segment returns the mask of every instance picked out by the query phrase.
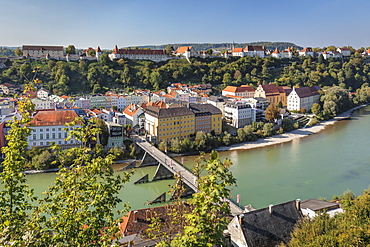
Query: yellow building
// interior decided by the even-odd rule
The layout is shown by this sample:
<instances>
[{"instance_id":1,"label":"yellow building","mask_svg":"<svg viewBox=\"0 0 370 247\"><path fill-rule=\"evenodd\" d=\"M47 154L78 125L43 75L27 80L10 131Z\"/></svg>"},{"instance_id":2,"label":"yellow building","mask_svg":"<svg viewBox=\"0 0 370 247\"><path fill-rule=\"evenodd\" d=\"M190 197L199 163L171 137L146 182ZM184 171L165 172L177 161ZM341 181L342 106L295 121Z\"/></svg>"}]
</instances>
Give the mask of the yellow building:
<instances>
[{"instance_id":1,"label":"yellow building","mask_svg":"<svg viewBox=\"0 0 370 247\"><path fill-rule=\"evenodd\" d=\"M279 86L277 86L274 84L267 84L263 85L260 85L256 90L254 95L254 99L260 97L265 98L268 100L269 104L272 104L276 105L280 102L281 102L283 107L287 106L287 95L286 90L291 88L287 87Z\"/></svg>"},{"instance_id":2,"label":"yellow building","mask_svg":"<svg viewBox=\"0 0 370 247\"><path fill-rule=\"evenodd\" d=\"M145 128L149 135L155 136L157 138L157 142L166 141L170 142L176 138L183 139L181 138L190 137L190 135L195 133L195 115L189 108L185 107L181 107L159 108L152 106L147 106L145 110Z\"/></svg>"},{"instance_id":3,"label":"yellow building","mask_svg":"<svg viewBox=\"0 0 370 247\"><path fill-rule=\"evenodd\" d=\"M213 131L216 135L218 135L222 133L222 113L220 109L216 107L211 104L191 104L190 103L189 108L195 115L195 132L202 131L206 133L209 133Z\"/></svg>"}]
</instances>

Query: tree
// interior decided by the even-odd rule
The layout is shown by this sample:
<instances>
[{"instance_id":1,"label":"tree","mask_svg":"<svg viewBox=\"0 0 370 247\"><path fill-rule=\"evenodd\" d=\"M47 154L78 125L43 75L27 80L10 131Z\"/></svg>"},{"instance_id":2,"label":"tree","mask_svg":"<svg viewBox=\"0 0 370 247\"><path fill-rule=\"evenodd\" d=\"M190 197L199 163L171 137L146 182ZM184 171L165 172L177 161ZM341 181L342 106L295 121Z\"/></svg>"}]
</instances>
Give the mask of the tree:
<instances>
[{"instance_id":1,"label":"tree","mask_svg":"<svg viewBox=\"0 0 370 247\"><path fill-rule=\"evenodd\" d=\"M225 73L223 77L223 78L222 82L224 87L228 86L228 84L229 86L231 82L231 78L232 78L230 74L231 73Z\"/></svg>"},{"instance_id":2,"label":"tree","mask_svg":"<svg viewBox=\"0 0 370 247\"><path fill-rule=\"evenodd\" d=\"M202 131L200 131L196 133L196 136L195 141L197 150L204 151L206 148L206 134Z\"/></svg>"},{"instance_id":3,"label":"tree","mask_svg":"<svg viewBox=\"0 0 370 247\"><path fill-rule=\"evenodd\" d=\"M87 124L83 123L81 118L77 118L72 122L68 124L68 128L74 126L67 139L72 137L81 143L80 147L73 148L68 150L68 155L75 155L76 157L69 169L62 167L58 173L58 177L44 194L44 198L40 202L40 208L33 213L34 222L37 222L37 238L34 244L43 243L49 246L59 246L61 242L65 246L87 246L96 243L100 245L107 245L112 243L112 237L117 237L118 230L117 225L118 221L114 219L114 210L118 204L122 201L118 196L118 192L122 188L123 184L129 180L131 173L127 172L122 175L115 175L111 166L115 157L114 155L110 154L105 157L94 157L90 148L86 146L90 139L95 139L100 130L97 126L95 120L91 119ZM57 146L54 146L57 153L61 149ZM81 127L75 127L78 122Z\"/></svg>"},{"instance_id":4,"label":"tree","mask_svg":"<svg viewBox=\"0 0 370 247\"><path fill-rule=\"evenodd\" d=\"M74 45L69 45L65 48L65 52L68 54L76 54L76 49Z\"/></svg>"},{"instance_id":5,"label":"tree","mask_svg":"<svg viewBox=\"0 0 370 247\"><path fill-rule=\"evenodd\" d=\"M232 144L232 138L231 134L226 131L225 131L222 137L222 143L227 146L228 146Z\"/></svg>"},{"instance_id":6,"label":"tree","mask_svg":"<svg viewBox=\"0 0 370 247\"><path fill-rule=\"evenodd\" d=\"M175 183L167 194L171 194L171 203L166 205L165 206L165 211L164 215L157 215L153 215L150 220L151 224L150 224L148 229L144 232L144 236L147 236L157 242L156 246L168 246L175 238L183 233L186 220L185 215L189 213L192 208L182 200L181 196L185 191L181 177L175 174L176 183ZM166 221L162 220L165 214Z\"/></svg>"},{"instance_id":7,"label":"tree","mask_svg":"<svg viewBox=\"0 0 370 247\"><path fill-rule=\"evenodd\" d=\"M247 136L245 132L244 133L244 129L240 128L242 129L238 129L237 132L237 136L240 142L242 142L246 141Z\"/></svg>"},{"instance_id":8,"label":"tree","mask_svg":"<svg viewBox=\"0 0 370 247\"><path fill-rule=\"evenodd\" d=\"M33 110L33 105L28 98L24 97L18 104L18 110L22 116L20 119L14 117L10 124L10 129L6 137L8 141L8 145L2 148L2 152L5 156L2 165L2 172L0 182L0 245L7 246L10 242L14 246L23 246L26 241L24 238L30 229L29 226L29 212L35 208L30 203L36 199L33 194L33 190L29 189L23 171L26 162L27 141L27 137L30 133L30 130L27 126L31 119L31 113ZM25 91L34 90L32 87L26 85Z\"/></svg>"},{"instance_id":9,"label":"tree","mask_svg":"<svg viewBox=\"0 0 370 247\"><path fill-rule=\"evenodd\" d=\"M321 109L320 104L316 103L314 103L311 108L311 112L315 114L316 115L320 113L321 111Z\"/></svg>"},{"instance_id":10,"label":"tree","mask_svg":"<svg viewBox=\"0 0 370 247\"><path fill-rule=\"evenodd\" d=\"M194 169L194 173L198 178L197 182L199 191L193 194L191 199L187 200L191 207L194 207L191 212L185 215L185 225L183 234L171 242L176 246L186 246L190 247L201 246L223 246L223 232L227 227L228 221L225 216L230 214L229 204L221 199L230 197L230 187L235 185L236 181L229 169L232 164L228 158L223 163L219 158L217 151L212 151L209 159L207 161L202 154L199 159L196 160L196 165Z\"/></svg>"},{"instance_id":11,"label":"tree","mask_svg":"<svg viewBox=\"0 0 370 247\"><path fill-rule=\"evenodd\" d=\"M211 56L213 53L213 49L208 49L206 52L207 54Z\"/></svg>"},{"instance_id":12,"label":"tree","mask_svg":"<svg viewBox=\"0 0 370 247\"><path fill-rule=\"evenodd\" d=\"M35 156L33 156L32 161L32 167L34 167L36 169L46 169L50 167L52 162L54 161L54 157L53 155L49 150L45 149L39 155Z\"/></svg>"},{"instance_id":13,"label":"tree","mask_svg":"<svg viewBox=\"0 0 370 247\"><path fill-rule=\"evenodd\" d=\"M96 55L96 51L94 49L90 49L88 52L88 55L92 57L95 57Z\"/></svg>"},{"instance_id":14,"label":"tree","mask_svg":"<svg viewBox=\"0 0 370 247\"><path fill-rule=\"evenodd\" d=\"M96 119L97 123L97 126L99 129L100 130L98 136L99 134L99 138L100 142L104 147L108 144L109 134L107 125L104 122L104 121L100 119Z\"/></svg>"},{"instance_id":15,"label":"tree","mask_svg":"<svg viewBox=\"0 0 370 247\"><path fill-rule=\"evenodd\" d=\"M18 46L14 51L15 55L18 56L23 56L23 52Z\"/></svg>"},{"instance_id":16,"label":"tree","mask_svg":"<svg viewBox=\"0 0 370 247\"><path fill-rule=\"evenodd\" d=\"M328 214L324 213L316 217L312 220L305 218L299 222L294 231L289 246L293 247L304 246L370 246L370 196L368 191L365 191L365 193L355 198L348 199L352 202L345 207L345 212L334 216L333 218L330 218Z\"/></svg>"},{"instance_id":17,"label":"tree","mask_svg":"<svg viewBox=\"0 0 370 247\"><path fill-rule=\"evenodd\" d=\"M265 124L264 125L262 131L264 137L267 137L272 135L273 131L273 124L271 123L267 123Z\"/></svg>"},{"instance_id":18,"label":"tree","mask_svg":"<svg viewBox=\"0 0 370 247\"><path fill-rule=\"evenodd\" d=\"M273 104L271 104L266 108L265 113L265 117L267 121L272 122L276 122L279 117L280 117L280 109L276 106Z\"/></svg>"},{"instance_id":19,"label":"tree","mask_svg":"<svg viewBox=\"0 0 370 247\"><path fill-rule=\"evenodd\" d=\"M353 104L350 99L348 93L344 90L337 86L335 86L325 90L324 96L323 94L320 99L323 103L323 112L325 115L333 117L351 108Z\"/></svg>"},{"instance_id":20,"label":"tree","mask_svg":"<svg viewBox=\"0 0 370 247\"><path fill-rule=\"evenodd\" d=\"M172 55L172 54L174 50L173 46L170 45L172 44L167 44L166 48L165 48L167 56L168 55Z\"/></svg>"},{"instance_id":21,"label":"tree","mask_svg":"<svg viewBox=\"0 0 370 247\"><path fill-rule=\"evenodd\" d=\"M110 63L110 60L108 54L105 53L101 54L101 55L99 59L101 64L106 65Z\"/></svg>"},{"instance_id":22,"label":"tree","mask_svg":"<svg viewBox=\"0 0 370 247\"><path fill-rule=\"evenodd\" d=\"M293 124L293 120L290 118L283 118L282 123L282 127L284 132L288 132L294 129Z\"/></svg>"}]
</instances>

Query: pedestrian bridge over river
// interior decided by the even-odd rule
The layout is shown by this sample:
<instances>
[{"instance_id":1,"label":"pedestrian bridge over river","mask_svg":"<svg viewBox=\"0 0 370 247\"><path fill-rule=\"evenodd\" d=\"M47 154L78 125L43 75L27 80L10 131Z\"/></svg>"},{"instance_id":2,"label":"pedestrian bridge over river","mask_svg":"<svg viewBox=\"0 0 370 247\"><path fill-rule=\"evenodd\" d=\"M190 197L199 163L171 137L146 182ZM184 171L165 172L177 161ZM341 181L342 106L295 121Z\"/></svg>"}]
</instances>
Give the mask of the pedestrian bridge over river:
<instances>
[{"instance_id":1,"label":"pedestrian bridge over river","mask_svg":"<svg viewBox=\"0 0 370 247\"><path fill-rule=\"evenodd\" d=\"M141 139L135 139L135 144L145 151L145 152L139 167L146 166L158 166L155 174L152 180L157 180L164 179L173 178L175 174L179 175L182 179L184 186L185 191L182 196L186 196L198 191L197 181L197 177L183 166L146 141ZM242 209L235 203L229 199L224 199L229 202L231 214L236 215L243 213L243 209ZM147 175L140 179L136 183L144 182L148 182L148 178Z\"/></svg>"}]
</instances>

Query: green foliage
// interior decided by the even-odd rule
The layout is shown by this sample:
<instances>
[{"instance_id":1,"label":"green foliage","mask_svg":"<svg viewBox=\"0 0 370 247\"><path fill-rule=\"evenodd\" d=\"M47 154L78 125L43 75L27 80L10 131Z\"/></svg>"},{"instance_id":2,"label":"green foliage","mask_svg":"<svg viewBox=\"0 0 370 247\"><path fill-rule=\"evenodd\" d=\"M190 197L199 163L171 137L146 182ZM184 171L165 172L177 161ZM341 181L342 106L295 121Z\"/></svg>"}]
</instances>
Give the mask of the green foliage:
<instances>
[{"instance_id":1,"label":"green foliage","mask_svg":"<svg viewBox=\"0 0 370 247\"><path fill-rule=\"evenodd\" d=\"M273 133L273 128L274 124L270 123L266 123L263 128L262 133L263 133L263 137L268 137L272 135Z\"/></svg>"},{"instance_id":2,"label":"green foliage","mask_svg":"<svg viewBox=\"0 0 370 247\"><path fill-rule=\"evenodd\" d=\"M282 127L284 132L288 132L294 130L293 121L291 118L283 118L282 123Z\"/></svg>"},{"instance_id":3,"label":"green foliage","mask_svg":"<svg viewBox=\"0 0 370 247\"><path fill-rule=\"evenodd\" d=\"M344 90L337 86L333 86L335 87L331 87L324 91L324 95L322 95L320 99L323 103L323 111L324 115L326 115L330 117L333 117L353 107L353 104L349 97L348 93Z\"/></svg>"},{"instance_id":4,"label":"green foliage","mask_svg":"<svg viewBox=\"0 0 370 247\"><path fill-rule=\"evenodd\" d=\"M97 123L97 127L99 128L99 136L100 144L103 144L101 145L106 146L108 144L109 134L107 125L104 122L104 121L100 119L96 119Z\"/></svg>"},{"instance_id":5,"label":"green foliage","mask_svg":"<svg viewBox=\"0 0 370 247\"><path fill-rule=\"evenodd\" d=\"M14 54L17 56L22 56L23 55L23 51L18 47L14 50Z\"/></svg>"},{"instance_id":6,"label":"green foliage","mask_svg":"<svg viewBox=\"0 0 370 247\"><path fill-rule=\"evenodd\" d=\"M321 63L316 62L314 58L297 57L289 60L276 59L271 57L265 58L254 57L232 58L226 59L219 57L205 58L193 58L190 65L186 59L176 59L158 63L147 61L124 59L116 61L110 61L104 53L100 58L100 62L92 61L66 62L60 61L56 62L34 61L30 62L32 67L40 66L39 78L44 82L48 89L58 94L76 92L104 92L104 88L109 88L113 90L126 90L130 88L163 89L171 82L175 81L189 84L210 83L216 88L223 87L227 85L237 85L247 84L255 87L260 83L271 81L281 86L323 86L341 85L341 87L356 90L364 83L368 83L370 78L369 71L370 66L361 58L352 58L348 60L328 61ZM20 60L2 72L1 81L6 82L10 81L17 84L23 84L24 80L18 68L29 60ZM53 67L48 65L54 63ZM213 46L207 49L214 49Z\"/></svg>"},{"instance_id":7,"label":"green foliage","mask_svg":"<svg viewBox=\"0 0 370 247\"><path fill-rule=\"evenodd\" d=\"M25 236L29 229L29 211L35 209L30 203L36 199L33 195L33 190L28 188L25 176L22 172L26 162L27 137L30 133L30 129L26 127L29 123L31 119L31 114L33 107L28 98L24 98L18 102L18 110L22 115L21 119L17 119L14 117L10 124L11 129L9 131L6 137L8 141L8 145L2 148L2 152L5 157L2 164L3 169L0 184L0 245L4 246L13 241L13 246L23 246L24 241L23 236ZM26 87L27 90L32 88Z\"/></svg>"},{"instance_id":8,"label":"green foliage","mask_svg":"<svg viewBox=\"0 0 370 247\"><path fill-rule=\"evenodd\" d=\"M353 100L355 104L359 105L360 104L368 103L370 100L370 89L368 85L369 85L368 83L364 83L360 88L356 90L356 95Z\"/></svg>"},{"instance_id":9,"label":"green foliage","mask_svg":"<svg viewBox=\"0 0 370 247\"><path fill-rule=\"evenodd\" d=\"M94 57L96 55L96 51L94 49L90 49L88 52L88 55L92 57Z\"/></svg>"},{"instance_id":10,"label":"green foliage","mask_svg":"<svg viewBox=\"0 0 370 247\"><path fill-rule=\"evenodd\" d=\"M113 211L122 200L118 197L118 192L122 188L123 184L129 180L131 173L126 172L121 175L115 175L111 166L115 157L112 153L104 158L100 156L96 157L92 154L90 149L86 145L89 140L94 139L99 131L97 124L92 118L88 125L81 123L81 119L77 119L69 124L71 126L79 123L82 127L76 127L70 131L70 138L74 138L82 144L80 147L73 148L68 150L67 155L76 157L69 169L65 168L61 168L55 181L44 194L44 196L40 202L39 210L34 211L33 216L33 220L36 226L35 241L35 245L39 242L46 243L50 246L59 246L61 242L66 246L84 246L96 243L106 246L111 244L111 237L117 237L117 220L115 220ZM55 145L56 150L60 149Z\"/></svg>"},{"instance_id":11,"label":"green foliage","mask_svg":"<svg viewBox=\"0 0 370 247\"><path fill-rule=\"evenodd\" d=\"M42 151L39 155L35 156L33 156L31 164L31 167L39 170L43 170L52 167L52 163L54 162L55 158L55 157L49 150L45 149L46 150L42 150Z\"/></svg>"},{"instance_id":12,"label":"green foliage","mask_svg":"<svg viewBox=\"0 0 370 247\"><path fill-rule=\"evenodd\" d=\"M182 200L181 196L185 191L181 177L175 174L176 183L172 186L168 193L172 199L170 203L165 205L165 215L152 215L150 222L149 228L144 232L144 236L146 236L151 239L157 242L156 246L169 246L173 243L175 238L183 234L184 228L186 221L185 215L189 214L192 208L188 204ZM165 221L161 220L165 217Z\"/></svg>"},{"instance_id":13,"label":"green foliage","mask_svg":"<svg viewBox=\"0 0 370 247\"><path fill-rule=\"evenodd\" d=\"M293 247L298 246L302 247L309 246L370 246L370 195L366 190L365 193L355 198L351 195L350 203L346 208L345 212L337 215L331 218L325 213L318 216L313 220L306 218L300 222L293 233L289 246Z\"/></svg>"},{"instance_id":14,"label":"green foliage","mask_svg":"<svg viewBox=\"0 0 370 247\"><path fill-rule=\"evenodd\" d=\"M311 108L311 112L316 115L320 113L321 112L321 108L320 104L316 103L314 103Z\"/></svg>"},{"instance_id":15,"label":"green foliage","mask_svg":"<svg viewBox=\"0 0 370 247\"><path fill-rule=\"evenodd\" d=\"M22 116L20 120L14 118L8 136L8 146L1 149L5 156L3 163L0 191L0 245L6 246L34 246L87 246L99 243L99 246L111 246L113 237L118 237L117 221L113 211L121 200L118 196L118 192L130 177L132 173L126 172L120 175L115 175L111 166L116 155L110 154L104 158L93 154L87 146L90 140L95 140L99 130L94 120L86 124L79 118L68 124L71 129L69 138L74 138L80 142L82 146L62 151L59 146L53 145L61 168L57 178L39 200L39 207L32 206L31 202L36 200L31 189L27 186L25 176L22 172L27 162L27 155L37 154L34 160L35 164L49 162L51 155L48 150L39 151L35 149L27 151L27 137L30 133L29 125L33 105L27 97L18 102L20 112ZM70 162L71 166L66 169L65 165ZM26 91L32 88L26 87Z\"/></svg>"},{"instance_id":16,"label":"green foliage","mask_svg":"<svg viewBox=\"0 0 370 247\"><path fill-rule=\"evenodd\" d=\"M15 50L11 49L7 47L0 47L0 57L13 56L15 54ZM22 52L19 48L15 48L21 51ZM20 57L22 54L21 52L21 54Z\"/></svg>"},{"instance_id":17,"label":"green foliage","mask_svg":"<svg viewBox=\"0 0 370 247\"><path fill-rule=\"evenodd\" d=\"M314 126L315 125L320 121L316 118L318 117L313 117L312 119L311 117L310 123L309 121L308 126Z\"/></svg>"},{"instance_id":18,"label":"green foliage","mask_svg":"<svg viewBox=\"0 0 370 247\"><path fill-rule=\"evenodd\" d=\"M194 207L192 211L185 215L186 220L183 234L173 241L179 246L223 246L223 232L227 227L228 221L226 217L224 217L230 213L228 202L222 202L221 198L228 198L230 195L230 187L235 185L236 181L229 169L231 162L228 158L223 162L219 160L218 153L213 150L208 160L205 160L202 155L196 162L196 167L194 168L194 172L198 177L198 192L193 194L191 199L187 200L189 204Z\"/></svg>"},{"instance_id":19,"label":"green foliage","mask_svg":"<svg viewBox=\"0 0 370 247\"><path fill-rule=\"evenodd\" d=\"M280 119L280 109L276 106L273 104L271 104L266 108L265 113L265 117L267 121L272 122L276 122L279 117Z\"/></svg>"},{"instance_id":20,"label":"green foliage","mask_svg":"<svg viewBox=\"0 0 370 247\"><path fill-rule=\"evenodd\" d=\"M69 54L76 54L76 49L74 45L68 45L65 50L66 53Z\"/></svg>"},{"instance_id":21,"label":"green foliage","mask_svg":"<svg viewBox=\"0 0 370 247\"><path fill-rule=\"evenodd\" d=\"M174 50L174 48L170 45L172 44L167 44L166 48L165 46L166 54L168 55L172 55L172 54Z\"/></svg>"}]
</instances>

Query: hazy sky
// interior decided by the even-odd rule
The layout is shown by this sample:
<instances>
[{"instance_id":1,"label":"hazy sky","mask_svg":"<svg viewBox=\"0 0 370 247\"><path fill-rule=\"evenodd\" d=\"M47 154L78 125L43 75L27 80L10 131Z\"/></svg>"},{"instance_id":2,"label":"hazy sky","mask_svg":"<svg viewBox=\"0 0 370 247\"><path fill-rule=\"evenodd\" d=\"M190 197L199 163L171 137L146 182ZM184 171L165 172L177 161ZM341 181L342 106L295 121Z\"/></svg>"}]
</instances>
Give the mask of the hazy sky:
<instances>
[{"instance_id":1,"label":"hazy sky","mask_svg":"<svg viewBox=\"0 0 370 247\"><path fill-rule=\"evenodd\" d=\"M192 0L185 1L175 0L68 0L61 1L53 0L0 0L0 46L43 45L60 45L67 46L72 44L79 48L95 47L99 46L104 49L112 49L116 45L120 47L146 45L158 45L172 43L217 43L234 41L238 43L261 41L287 41L302 46L322 47L331 45L340 46L351 45L355 48L370 46L370 12L370 0L312 0L308 1L294 0Z\"/></svg>"}]
</instances>

